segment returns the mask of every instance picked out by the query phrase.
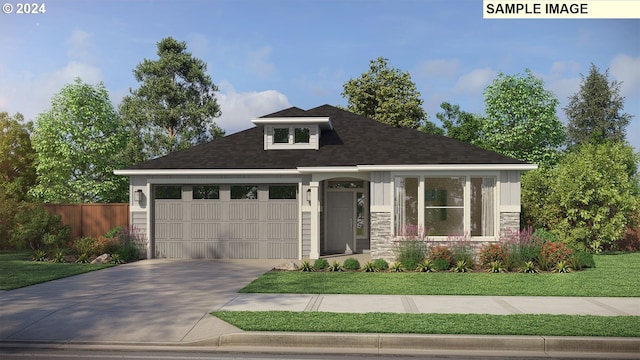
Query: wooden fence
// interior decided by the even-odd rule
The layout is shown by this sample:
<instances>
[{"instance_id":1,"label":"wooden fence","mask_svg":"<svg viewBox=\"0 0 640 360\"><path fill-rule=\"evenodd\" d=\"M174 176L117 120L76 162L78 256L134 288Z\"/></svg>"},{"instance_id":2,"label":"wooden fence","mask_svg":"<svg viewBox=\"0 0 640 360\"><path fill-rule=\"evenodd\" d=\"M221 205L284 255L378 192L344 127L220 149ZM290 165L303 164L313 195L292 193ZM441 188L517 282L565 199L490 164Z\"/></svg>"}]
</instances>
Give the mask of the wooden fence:
<instances>
[{"instance_id":1,"label":"wooden fence","mask_svg":"<svg viewBox=\"0 0 640 360\"><path fill-rule=\"evenodd\" d=\"M130 225L129 214L129 204L45 204L46 208L50 213L60 215L63 223L71 226L71 240L83 237L97 237L103 235L113 228L119 226L127 227Z\"/></svg>"}]
</instances>

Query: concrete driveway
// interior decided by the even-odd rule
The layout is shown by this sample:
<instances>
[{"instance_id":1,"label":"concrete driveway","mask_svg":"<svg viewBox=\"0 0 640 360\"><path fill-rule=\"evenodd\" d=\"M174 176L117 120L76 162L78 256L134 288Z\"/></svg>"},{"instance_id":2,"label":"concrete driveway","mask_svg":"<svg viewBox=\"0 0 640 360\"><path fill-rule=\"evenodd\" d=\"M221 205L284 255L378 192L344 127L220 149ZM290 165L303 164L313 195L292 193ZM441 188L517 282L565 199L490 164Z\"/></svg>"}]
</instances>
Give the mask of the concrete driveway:
<instances>
[{"instance_id":1,"label":"concrete driveway","mask_svg":"<svg viewBox=\"0 0 640 360\"><path fill-rule=\"evenodd\" d=\"M207 314L212 311L217 310L236 296L236 292L251 281L284 260L146 260L14 290L0 292L0 341L67 341L153 343L191 342L234 331L231 326Z\"/></svg>"}]
</instances>

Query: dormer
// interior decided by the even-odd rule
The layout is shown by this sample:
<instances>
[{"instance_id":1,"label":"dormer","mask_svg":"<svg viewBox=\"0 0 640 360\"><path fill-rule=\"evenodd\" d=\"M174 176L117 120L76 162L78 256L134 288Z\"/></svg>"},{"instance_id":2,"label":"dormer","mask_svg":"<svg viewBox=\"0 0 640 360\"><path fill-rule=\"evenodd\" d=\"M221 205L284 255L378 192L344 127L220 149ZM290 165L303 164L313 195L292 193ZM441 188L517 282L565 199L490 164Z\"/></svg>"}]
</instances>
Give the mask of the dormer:
<instances>
[{"instance_id":1,"label":"dormer","mask_svg":"<svg viewBox=\"0 0 640 360\"><path fill-rule=\"evenodd\" d=\"M268 117L266 118L257 118L252 120L252 123L263 128L264 134L264 150L270 150L319 149L321 130L332 130L333 128L329 117Z\"/></svg>"}]
</instances>

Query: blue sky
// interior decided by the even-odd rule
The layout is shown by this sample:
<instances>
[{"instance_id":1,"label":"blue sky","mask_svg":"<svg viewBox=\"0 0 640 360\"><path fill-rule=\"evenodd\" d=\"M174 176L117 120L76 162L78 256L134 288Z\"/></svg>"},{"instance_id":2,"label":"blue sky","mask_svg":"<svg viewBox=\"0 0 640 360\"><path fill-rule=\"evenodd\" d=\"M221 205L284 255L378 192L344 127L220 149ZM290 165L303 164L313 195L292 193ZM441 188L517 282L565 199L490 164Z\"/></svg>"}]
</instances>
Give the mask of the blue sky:
<instances>
[{"instance_id":1,"label":"blue sky","mask_svg":"<svg viewBox=\"0 0 640 360\"><path fill-rule=\"evenodd\" d=\"M433 122L443 100L459 105L463 111L484 114L483 90L499 73L518 74L530 68L560 100L559 119L566 121L563 110L568 97L578 90L582 74L586 75L592 62L603 71L609 69L610 79L623 82L621 89L626 98L625 111L635 116L627 130L629 142L640 150L640 20L483 20L481 0L436 1L416 0L297 0L144 1L104 0L85 1L45 0L46 14L0 14L0 111L21 112L30 120L49 108L51 96L76 77L93 84L103 81L115 107L131 88L139 87L131 71L145 58L156 59L156 42L168 36L187 42L188 50L208 64L208 72L220 89L217 96L224 115L216 121L229 134L252 126L249 119L291 106L309 108L325 104L347 104L341 95L343 83L367 71L370 60L380 56L388 58L390 65L410 73L424 101L424 108Z\"/></svg>"}]
</instances>

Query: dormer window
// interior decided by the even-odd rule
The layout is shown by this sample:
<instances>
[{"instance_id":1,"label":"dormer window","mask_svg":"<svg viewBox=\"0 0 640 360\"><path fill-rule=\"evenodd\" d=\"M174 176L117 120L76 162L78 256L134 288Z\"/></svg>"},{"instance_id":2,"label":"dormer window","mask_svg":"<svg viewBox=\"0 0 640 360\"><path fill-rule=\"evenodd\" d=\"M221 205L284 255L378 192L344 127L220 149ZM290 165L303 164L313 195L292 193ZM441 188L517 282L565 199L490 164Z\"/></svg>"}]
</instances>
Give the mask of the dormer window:
<instances>
[{"instance_id":1,"label":"dormer window","mask_svg":"<svg viewBox=\"0 0 640 360\"><path fill-rule=\"evenodd\" d=\"M253 119L252 122L257 125L263 127L264 131L264 150L281 150L304 149L313 149L318 150L320 145L320 135L322 130L329 130L333 129L330 121L328 117L292 117L290 118L263 118Z\"/></svg>"}]
</instances>

